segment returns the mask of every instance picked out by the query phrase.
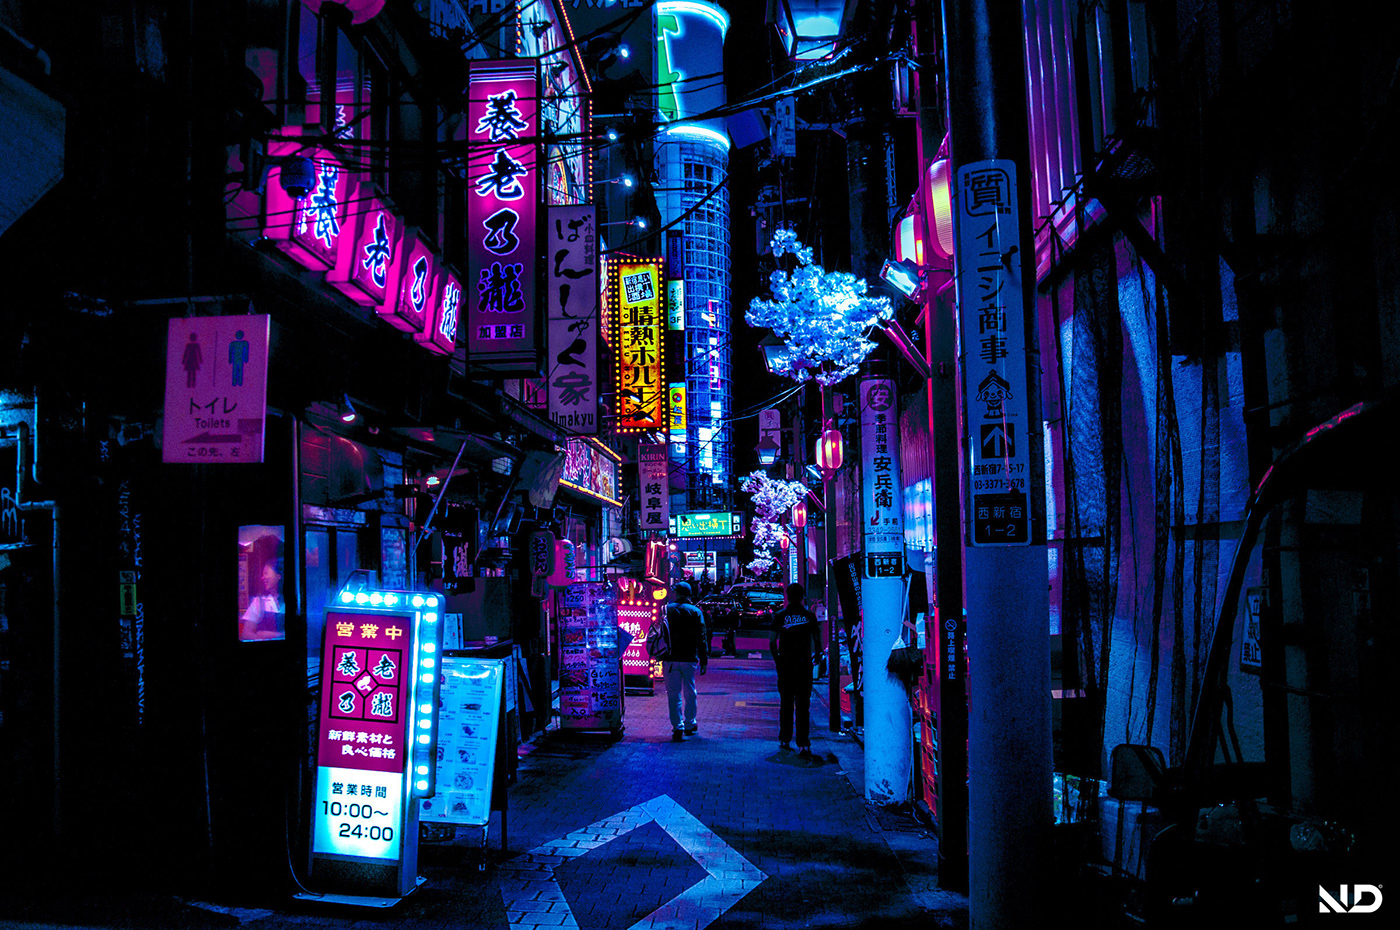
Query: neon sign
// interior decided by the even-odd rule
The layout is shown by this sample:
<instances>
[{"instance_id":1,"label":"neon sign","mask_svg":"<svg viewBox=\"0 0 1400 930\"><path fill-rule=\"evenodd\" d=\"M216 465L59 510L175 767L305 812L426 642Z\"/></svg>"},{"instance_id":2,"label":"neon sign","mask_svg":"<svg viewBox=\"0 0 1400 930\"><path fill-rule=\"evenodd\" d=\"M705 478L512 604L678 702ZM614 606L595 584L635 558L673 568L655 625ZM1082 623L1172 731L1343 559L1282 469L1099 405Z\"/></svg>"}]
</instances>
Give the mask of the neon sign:
<instances>
[{"instance_id":1,"label":"neon sign","mask_svg":"<svg viewBox=\"0 0 1400 930\"><path fill-rule=\"evenodd\" d=\"M540 374L543 330L539 291L541 243L538 120L539 81L536 62L525 60L471 61L466 112L469 139L467 212L468 270L463 299L466 305L466 343L469 365L497 372Z\"/></svg>"}]
</instances>

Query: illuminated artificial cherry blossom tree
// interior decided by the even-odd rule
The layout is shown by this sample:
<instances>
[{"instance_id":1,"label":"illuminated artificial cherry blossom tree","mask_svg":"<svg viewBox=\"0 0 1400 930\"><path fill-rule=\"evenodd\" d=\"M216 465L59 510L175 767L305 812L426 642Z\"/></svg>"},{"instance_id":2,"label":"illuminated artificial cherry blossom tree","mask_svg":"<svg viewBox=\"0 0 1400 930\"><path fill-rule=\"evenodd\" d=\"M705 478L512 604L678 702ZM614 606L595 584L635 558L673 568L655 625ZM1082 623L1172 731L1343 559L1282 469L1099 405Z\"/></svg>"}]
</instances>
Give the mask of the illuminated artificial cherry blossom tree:
<instances>
[{"instance_id":1,"label":"illuminated artificial cherry blossom tree","mask_svg":"<svg viewBox=\"0 0 1400 930\"><path fill-rule=\"evenodd\" d=\"M876 345L868 336L874 326L893 317L894 309L888 296L867 296L867 282L848 273L828 271L813 262L812 248L803 246L792 229L777 230L771 241L774 258L793 257L796 265L789 271L781 267L768 277L772 299L753 298L745 318L750 325L769 328L786 344L770 360L770 370L800 382L813 379L828 387L856 373L859 365Z\"/></svg>"},{"instance_id":2,"label":"illuminated artificial cherry blossom tree","mask_svg":"<svg viewBox=\"0 0 1400 930\"><path fill-rule=\"evenodd\" d=\"M755 557L747 566L751 571L761 575L774 565L778 559L771 552L780 546L782 537L797 538L796 527L783 522L783 516L791 512L792 507L807 497L808 489L802 482L772 478L761 471L755 471L743 479L741 490L751 495L755 513L752 525Z\"/></svg>"}]
</instances>

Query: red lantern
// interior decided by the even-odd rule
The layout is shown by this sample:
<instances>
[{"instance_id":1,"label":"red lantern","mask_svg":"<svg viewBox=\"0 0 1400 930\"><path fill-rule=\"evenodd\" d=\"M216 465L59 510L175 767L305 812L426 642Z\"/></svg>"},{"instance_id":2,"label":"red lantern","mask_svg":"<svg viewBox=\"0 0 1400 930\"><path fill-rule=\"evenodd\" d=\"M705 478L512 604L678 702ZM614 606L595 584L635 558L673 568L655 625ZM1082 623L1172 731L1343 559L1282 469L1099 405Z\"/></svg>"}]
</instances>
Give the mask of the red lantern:
<instances>
[{"instance_id":1,"label":"red lantern","mask_svg":"<svg viewBox=\"0 0 1400 930\"><path fill-rule=\"evenodd\" d=\"M785 551L789 548L790 544L790 540L785 533L780 539L780 545L781 549Z\"/></svg>"},{"instance_id":2,"label":"red lantern","mask_svg":"<svg viewBox=\"0 0 1400 930\"><path fill-rule=\"evenodd\" d=\"M359 25L371 19L379 13L385 4L385 0L340 0L339 5L345 7L351 18L351 25ZM301 0L314 13L319 13L324 0ZM334 4L335 0L331 0Z\"/></svg>"},{"instance_id":3,"label":"red lantern","mask_svg":"<svg viewBox=\"0 0 1400 930\"><path fill-rule=\"evenodd\" d=\"M843 458L843 445L841 432L829 424L818 440L815 452L818 465L826 475L830 475L840 468Z\"/></svg>"},{"instance_id":4,"label":"red lantern","mask_svg":"<svg viewBox=\"0 0 1400 930\"><path fill-rule=\"evenodd\" d=\"M800 501L793 505L792 510L792 523L796 528L801 529L805 527L807 523L807 509L805 501Z\"/></svg>"}]
</instances>

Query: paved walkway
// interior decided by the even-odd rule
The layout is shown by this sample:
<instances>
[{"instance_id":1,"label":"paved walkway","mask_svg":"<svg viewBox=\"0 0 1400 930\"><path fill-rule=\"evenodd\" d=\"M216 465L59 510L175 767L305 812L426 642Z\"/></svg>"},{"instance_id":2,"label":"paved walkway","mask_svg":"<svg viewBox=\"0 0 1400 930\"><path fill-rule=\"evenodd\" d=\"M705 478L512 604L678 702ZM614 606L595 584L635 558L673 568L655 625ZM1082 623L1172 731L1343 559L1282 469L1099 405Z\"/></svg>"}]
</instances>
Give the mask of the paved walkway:
<instances>
[{"instance_id":1,"label":"paved walkway","mask_svg":"<svg viewBox=\"0 0 1400 930\"><path fill-rule=\"evenodd\" d=\"M967 900L935 888L936 840L907 817L873 809L862 800L862 748L850 738L827 731L824 683L816 687L812 759L779 749L776 739L777 690L771 663L746 659L716 659L699 683L699 734L673 744L663 694L626 697L624 736L550 734L528 749L509 793L507 849L501 852L498 824L488 842L485 872L477 869L479 838L463 831L450 843L423 845L419 870L428 883L391 910L373 911L294 901L262 907L237 906L248 902L126 901L118 914L56 913L46 922L36 913L19 915L31 923L7 923L0 912L0 927L72 926L233 927L267 930L298 927L403 928L577 928L581 930L790 928L966 927Z\"/></svg>"}]
</instances>

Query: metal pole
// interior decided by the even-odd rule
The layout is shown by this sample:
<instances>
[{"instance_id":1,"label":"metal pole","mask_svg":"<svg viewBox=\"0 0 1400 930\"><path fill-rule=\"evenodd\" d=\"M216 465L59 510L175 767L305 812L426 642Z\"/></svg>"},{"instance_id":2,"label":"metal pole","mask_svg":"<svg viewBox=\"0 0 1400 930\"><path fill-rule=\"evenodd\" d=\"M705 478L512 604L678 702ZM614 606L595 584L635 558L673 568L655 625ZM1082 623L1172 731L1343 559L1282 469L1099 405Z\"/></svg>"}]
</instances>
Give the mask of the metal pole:
<instances>
[{"instance_id":1,"label":"metal pole","mask_svg":"<svg viewBox=\"0 0 1400 930\"><path fill-rule=\"evenodd\" d=\"M944 302L944 289L926 285L929 431L934 502L936 550L933 619L928 636L936 639L938 764L935 786L940 888L967 893L967 777L966 626L963 608L963 558L956 385L956 321L951 300ZM935 77L942 34L941 18L936 4L915 4L914 11L919 69L919 110L920 176L925 178L945 132L944 100ZM927 244L934 239L933 218L927 208L920 213L925 223L922 240Z\"/></svg>"},{"instance_id":2,"label":"metal pole","mask_svg":"<svg viewBox=\"0 0 1400 930\"><path fill-rule=\"evenodd\" d=\"M1034 300L1034 240L1029 219L1030 174L1021 0L944 0L958 291L964 354L960 361L966 448L962 451L980 468L980 487L969 491L965 562L970 686L968 742L970 918L975 930L1032 930L1050 925L1055 909L1046 907L1052 819L1052 788L1047 570L1045 543L1043 437ZM974 404L979 385L1000 379L1009 389L997 391L1004 403Z\"/></svg>"},{"instance_id":3,"label":"metal pole","mask_svg":"<svg viewBox=\"0 0 1400 930\"><path fill-rule=\"evenodd\" d=\"M833 473L823 467L823 516L825 572L825 598L828 633L828 683L829 731L835 733L841 732L841 682L839 641L837 633L838 623L837 619L838 611L836 588L833 575L833 562L835 555L835 485ZM828 423L835 422L830 387L821 386L822 423L818 441L820 443Z\"/></svg>"}]
</instances>

